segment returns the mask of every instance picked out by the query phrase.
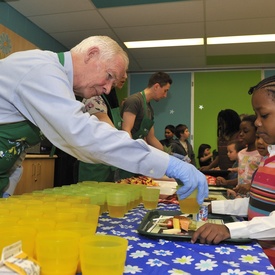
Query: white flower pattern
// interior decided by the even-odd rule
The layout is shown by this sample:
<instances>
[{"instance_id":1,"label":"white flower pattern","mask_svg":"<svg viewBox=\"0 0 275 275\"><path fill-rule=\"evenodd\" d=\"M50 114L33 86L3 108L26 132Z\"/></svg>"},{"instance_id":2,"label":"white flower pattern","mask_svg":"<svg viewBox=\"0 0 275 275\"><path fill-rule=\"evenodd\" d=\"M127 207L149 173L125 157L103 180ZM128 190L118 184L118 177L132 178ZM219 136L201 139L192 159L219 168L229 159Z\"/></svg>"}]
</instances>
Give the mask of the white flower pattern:
<instances>
[{"instance_id":1,"label":"white flower pattern","mask_svg":"<svg viewBox=\"0 0 275 275\"><path fill-rule=\"evenodd\" d=\"M166 239L150 238L139 234L137 230L143 218L148 212L141 203L137 208L129 212L124 218L118 219L111 219L106 213L100 216L98 225L97 234L106 235L115 235L120 236L128 240L127 258L124 269L124 275L149 275L153 274L182 275L191 275L201 274L201 272L222 275L244 275L248 274L259 275L268 275L275 274L274 269L258 244L254 242L234 245L234 243L228 244L222 243L218 245L192 244L188 241L177 241ZM168 211L173 211L178 210L178 205L174 204L165 205L160 203L157 210Z\"/></svg>"}]
</instances>

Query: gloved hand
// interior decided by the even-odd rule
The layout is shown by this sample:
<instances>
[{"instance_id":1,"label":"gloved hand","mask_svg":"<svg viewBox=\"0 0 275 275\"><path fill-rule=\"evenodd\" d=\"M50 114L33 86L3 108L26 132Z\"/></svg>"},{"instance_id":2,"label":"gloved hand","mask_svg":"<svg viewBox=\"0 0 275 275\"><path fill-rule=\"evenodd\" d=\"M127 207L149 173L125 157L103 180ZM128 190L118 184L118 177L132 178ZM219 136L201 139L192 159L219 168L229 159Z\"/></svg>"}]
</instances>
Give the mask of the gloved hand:
<instances>
[{"instance_id":1,"label":"gloved hand","mask_svg":"<svg viewBox=\"0 0 275 275\"><path fill-rule=\"evenodd\" d=\"M204 198L208 197L208 186L206 178L204 174L202 173L193 165L180 160L172 156L169 156L170 158L168 166L166 173L167 176L173 178L180 180L182 182L183 186L178 189L177 193L180 200L184 199L190 195L194 189L198 188L197 202L202 205Z\"/></svg>"}]
</instances>

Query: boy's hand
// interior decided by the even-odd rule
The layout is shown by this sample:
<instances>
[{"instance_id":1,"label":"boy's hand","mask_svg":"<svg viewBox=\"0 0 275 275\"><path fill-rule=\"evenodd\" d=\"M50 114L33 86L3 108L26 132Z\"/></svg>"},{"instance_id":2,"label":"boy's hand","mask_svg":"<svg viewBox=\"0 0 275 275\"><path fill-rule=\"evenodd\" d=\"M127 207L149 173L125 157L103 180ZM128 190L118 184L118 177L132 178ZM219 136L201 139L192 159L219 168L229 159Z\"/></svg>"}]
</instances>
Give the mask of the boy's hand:
<instances>
[{"instance_id":1,"label":"boy's hand","mask_svg":"<svg viewBox=\"0 0 275 275\"><path fill-rule=\"evenodd\" d=\"M206 223L195 231L192 237L191 242L194 243L199 239L200 243L204 243L211 244L211 243L216 244L226 239L230 238L230 233L228 228L224 225L220 225L216 224Z\"/></svg>"}]
</instances>

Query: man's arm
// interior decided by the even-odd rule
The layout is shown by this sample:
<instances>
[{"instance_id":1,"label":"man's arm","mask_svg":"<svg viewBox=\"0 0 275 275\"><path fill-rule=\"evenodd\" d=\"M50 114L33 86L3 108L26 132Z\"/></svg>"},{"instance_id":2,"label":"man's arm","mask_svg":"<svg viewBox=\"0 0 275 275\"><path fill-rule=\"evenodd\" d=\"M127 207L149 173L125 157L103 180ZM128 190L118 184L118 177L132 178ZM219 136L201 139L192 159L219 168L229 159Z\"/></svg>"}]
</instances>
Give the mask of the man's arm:
<instances>
[{"instance_id":1,"label":"man's arm","mask_svg":"<svg viewBox=\"0 0 275 275\"><path fill-rule=\"evenodd\" d=\"M107 114L105 113L100 112L92 114L95 115L99 120L107 123L113 127L114 127L114 126L111 120Z\"/></svg>"},{"instance_id":2,"label":"man's arm","mask_svg":"<svg viewBox=\"0 0 275 275\"><path fill-rule=\"evenodd\" d=\"M132 137L131 131L133 128L136 117L136 115L130 112L124 112L123 115L122 120L123 118L122 125L122 130L123 130L129 133L130 136Z\"/></svg>"},{"instance_id":3,"label":"man's arm","mask_svg":"<svg viewBox=\"0 0 275 275\"><path fill-rule=\"evenodd\" d=\"M152 126L147 136L146 137L146 142L150 145L160 150L163 150L163 146L160 142L155 136L154 131L154 126Z\"/></svg>"}]
</instances>

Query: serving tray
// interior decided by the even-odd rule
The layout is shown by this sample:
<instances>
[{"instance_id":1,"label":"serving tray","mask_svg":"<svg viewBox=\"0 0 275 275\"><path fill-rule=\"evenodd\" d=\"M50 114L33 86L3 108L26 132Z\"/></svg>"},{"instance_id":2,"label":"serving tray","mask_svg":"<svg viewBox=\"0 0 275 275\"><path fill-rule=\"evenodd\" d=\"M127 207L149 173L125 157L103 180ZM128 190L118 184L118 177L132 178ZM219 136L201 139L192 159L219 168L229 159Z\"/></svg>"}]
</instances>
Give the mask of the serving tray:
<instances>
[{"instance_id":1,"label":"serving tray","mask_svg":"<svg viewBox=\"0 0 275 275\"><path fill-rule=\"evenodd\" d=\"M176 235L162 233L162 229L156 226L155 225L155 220L159 219L162 216L167 216L167 219L174 216L182 215L182 212L178 211L171 211L155 210L151 210L147 212L137 230L139 234L152 238L160 238L169 240L180 241L190 241L192 237L194 231L190 231L186 232L181 235L175 234ZM225 215L209 214L208 219L215 221L224 223L240 221L235 216ZM221 242L225 243L229 243L240 244L252 242L254 240L247 238L242 238L238 239L230 238Z\"/></svg>"}]
</instances>

